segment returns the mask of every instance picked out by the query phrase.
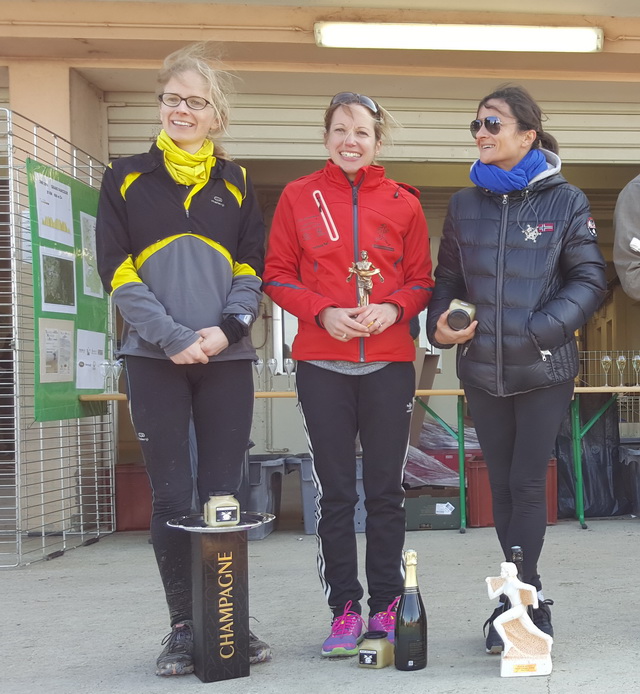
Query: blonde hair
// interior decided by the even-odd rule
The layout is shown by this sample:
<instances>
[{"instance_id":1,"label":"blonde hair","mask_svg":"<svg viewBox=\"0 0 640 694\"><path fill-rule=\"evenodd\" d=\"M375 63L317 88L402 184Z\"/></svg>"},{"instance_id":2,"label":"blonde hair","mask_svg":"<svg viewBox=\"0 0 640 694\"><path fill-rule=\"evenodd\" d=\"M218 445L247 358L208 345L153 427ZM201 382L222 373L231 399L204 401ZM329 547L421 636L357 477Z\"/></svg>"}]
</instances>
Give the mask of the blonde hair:
<instances>
[{"instance_id":1,"label":"blonde hair","mask_svg":"<svg viewBox=\"0 0 640 694\"><path fill-rule=\"evenodd\" d=\"M219 57L219 52L213 42L198 42L184 47L172 53L164 59L162 68L157 75L158 95L162 92L165 86L173 77L177 77L186 72L193 72L200 75L209 92L208 96L215 113L217 129L209 133L209 137L216 143L216 156L228 158L220 144L215 140L216 136L227 133L230 110L229 96L233 93L233 75L226 71Z\"/></svg>"}]
</instances>

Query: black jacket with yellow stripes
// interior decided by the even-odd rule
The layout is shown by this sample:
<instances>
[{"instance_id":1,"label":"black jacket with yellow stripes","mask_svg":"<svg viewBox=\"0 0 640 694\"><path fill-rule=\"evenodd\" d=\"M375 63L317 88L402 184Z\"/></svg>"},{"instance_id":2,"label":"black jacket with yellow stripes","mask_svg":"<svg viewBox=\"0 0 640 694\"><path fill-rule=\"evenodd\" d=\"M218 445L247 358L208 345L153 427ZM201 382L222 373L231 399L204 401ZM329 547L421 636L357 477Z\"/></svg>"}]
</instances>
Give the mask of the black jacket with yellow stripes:
<instances>
[{"instance_id":1,"label":"black jacket with yellow stripes","mask_svg":"<svg viewBox=\"0 0 640 694\"><path fill-rule=\"evenodd\" d=\"M96 230L98 267L105 288L119 309L125 323L119 354L166 359L177 354L197 340L196 330L219 325L231 314L258 316L264 255L264 225L253 189L244 169L233 162L217 159L211 170L210 180L192 199L188 211L184 205L190 187L177 184L165 169L162 151L154 144L149 152L113 161L106 170L101 189ZM249 337L244 337L210 360L254 359L256 355Z\"/></svg>"}]
</instances>

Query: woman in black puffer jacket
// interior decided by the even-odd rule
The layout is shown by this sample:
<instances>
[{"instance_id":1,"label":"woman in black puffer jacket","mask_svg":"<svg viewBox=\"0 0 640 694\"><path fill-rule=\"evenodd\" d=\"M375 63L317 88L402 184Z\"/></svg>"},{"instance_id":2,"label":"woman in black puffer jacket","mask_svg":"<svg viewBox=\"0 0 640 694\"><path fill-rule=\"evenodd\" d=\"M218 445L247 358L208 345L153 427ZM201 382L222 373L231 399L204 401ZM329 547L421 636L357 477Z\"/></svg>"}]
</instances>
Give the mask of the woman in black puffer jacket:
<instances>
[{"instance_id":1,"label":"woman in black puffer jacket","mask_svg":"<svg viewBox=\"0 0 640 694\"><path fill-rule=\"evenodd\" d=\"M427 330L430 343L443 349L458 345L457 367L487 466L492 491L494 523L506 561L511 561L511 546L520 545L524 551L523 580L539 589L539 603L533 614L536 625L552 636L549 601L544 599L537 567L546 528L546 477L548 463L563 416L570 402L579 362L574 334L598 308L606 291L605 264L596 241L596 230L586 195L563 179L556 140L542 129L542 111L529 94L520 87L502 87L482 100L471 127L480 155L470 171L475 187L458 191L450 201L435 273L436 283L428 314ZM454 331L447 323L449 303L456 298L476 305L476 319L465 329ZM492 624L501 606L488 621L487 652L500 653L503 644Z\"/></svg>"}]
</instances>

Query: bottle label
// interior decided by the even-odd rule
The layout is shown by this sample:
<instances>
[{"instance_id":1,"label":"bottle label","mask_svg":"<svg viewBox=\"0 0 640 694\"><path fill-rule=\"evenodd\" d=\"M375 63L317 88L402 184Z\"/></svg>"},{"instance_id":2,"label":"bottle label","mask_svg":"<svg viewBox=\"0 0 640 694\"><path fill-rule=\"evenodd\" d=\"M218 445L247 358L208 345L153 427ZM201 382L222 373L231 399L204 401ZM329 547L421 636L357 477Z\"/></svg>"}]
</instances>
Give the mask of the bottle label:
<instances>
[{"instance_id":1,"label":"bottle label","mask_svg":"<svg viewBox=\"0 0 640 694\"><path fill-rule=\"evenodd\" d=\"M414 661L420 661L425 658L425 643L421 640L415 640L410 642L408 648L409 664L413 665Z\"/></svg>"},{"instance_id":2,"label":"bottle label","mask_svg":"<svg viewBox=\"0 0 640 694\"><path fill-rule=\"evenodd\" d=\"M216 515L216 523L221 523L238 522L238 508L235 506L220 506L216 508L215 517Z\"/></svg>"},{"instance_id":3,"label":"bottle label","mask_svg":"<svg viewBox=\"0 0 640 694\"><path fill-rule=\"evenodd\" d=\"M377 655L378 655L376 650L370 650L360 649L359 652L359 664L367 666L373 666L377 665Z\"/></svg>"}]
</instances>

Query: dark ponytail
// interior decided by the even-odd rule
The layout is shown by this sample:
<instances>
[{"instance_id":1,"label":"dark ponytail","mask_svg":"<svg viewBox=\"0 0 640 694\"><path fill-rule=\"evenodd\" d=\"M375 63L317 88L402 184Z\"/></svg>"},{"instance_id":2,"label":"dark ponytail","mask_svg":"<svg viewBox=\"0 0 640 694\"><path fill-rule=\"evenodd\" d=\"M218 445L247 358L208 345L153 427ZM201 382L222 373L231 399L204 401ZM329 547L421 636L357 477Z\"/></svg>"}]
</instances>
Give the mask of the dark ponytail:
<instances>
[{"instance_id":1,"label":"dark ponytail","mask_svg":"<svg viewBox=\"0 0 640 694\"><path fill-rule=\"evenodd\" d=\"M557 141L555 137L548 133L542 130L539 130L537 140L534 142L533 147L540 147L550 151L556 154L560 153L559 152L559 146Z\"/></svg>"},{"instance_id":2,"label":"dark ponytail","mask_svg":"<svg viewBox=\"0 0 640 694\"><path fill-rule=\"evenodd\" d=\"M543 129L542 123L546 118L539 106L527 90L520 86L501 85L494 92L483 98L479 104L478 109L486 106L491 100L501 100L508 104L513 115L518 120L518 126L521 131L535 130L538 135L531 148L544 148L558 155L559 147L557 140Z\"/></svg>"}]
</instances>

